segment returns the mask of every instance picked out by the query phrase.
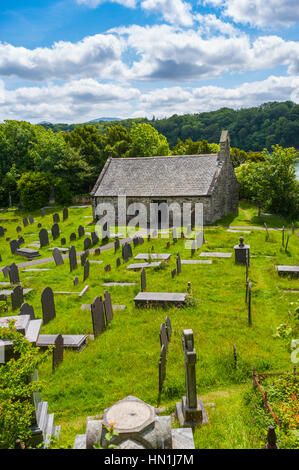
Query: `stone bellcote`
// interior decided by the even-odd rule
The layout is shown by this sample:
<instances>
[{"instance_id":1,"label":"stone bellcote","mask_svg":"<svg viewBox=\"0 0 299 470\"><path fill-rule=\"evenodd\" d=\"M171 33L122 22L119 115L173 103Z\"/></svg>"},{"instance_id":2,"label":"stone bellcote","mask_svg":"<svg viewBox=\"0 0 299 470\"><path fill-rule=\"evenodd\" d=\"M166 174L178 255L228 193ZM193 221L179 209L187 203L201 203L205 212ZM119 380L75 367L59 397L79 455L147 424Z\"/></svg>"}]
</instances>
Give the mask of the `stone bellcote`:
<instances>
[{"instance_id":1,"label":"stone bellcote","mask_svg":"<svg viewBox=\"0 0 299 470\"><path fill-rule=\"evenodd\" d=\"M229 132L226 130L222 130L220 141L220 150L218 153L218 161L224 163L224 162L229 160L230 158L230 139Z\"/></svg>"}]
</instances>

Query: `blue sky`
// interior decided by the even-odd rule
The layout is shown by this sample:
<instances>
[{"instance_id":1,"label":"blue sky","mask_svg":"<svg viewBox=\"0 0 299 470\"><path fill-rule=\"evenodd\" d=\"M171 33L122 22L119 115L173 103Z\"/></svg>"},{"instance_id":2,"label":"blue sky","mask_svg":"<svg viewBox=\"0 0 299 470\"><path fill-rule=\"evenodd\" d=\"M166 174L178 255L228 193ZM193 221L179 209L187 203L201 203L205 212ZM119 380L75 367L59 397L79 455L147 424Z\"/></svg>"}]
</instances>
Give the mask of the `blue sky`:
<instances>
[{"instance_id":1,"label":"blue sky","mask_svg":"<svg viewBox=\"0 0 299 470\"><path fill-rule=\"evenodd\" d=\"M103 116L114 117L165 116L214 110L224 106L235 108L255 106L267 101L291 100L299 103L299 38L298 27L299 15L298 0L158 0L49 0L37 1L11 0L0 5L0 119L22 119L34 122L46 121L57 122L82 122Z\"/></svg>"}]
</instances>

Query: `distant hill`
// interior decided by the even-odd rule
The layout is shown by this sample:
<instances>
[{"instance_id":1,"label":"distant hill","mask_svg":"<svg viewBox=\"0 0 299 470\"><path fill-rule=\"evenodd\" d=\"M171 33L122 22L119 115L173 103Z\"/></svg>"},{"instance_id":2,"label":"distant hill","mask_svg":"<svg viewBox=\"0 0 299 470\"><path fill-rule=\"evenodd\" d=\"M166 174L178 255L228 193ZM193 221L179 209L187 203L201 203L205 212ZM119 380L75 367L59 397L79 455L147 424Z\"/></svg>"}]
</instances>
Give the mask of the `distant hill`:
<instances>
[{"instance_id":1,"label":"distant hill","mask_svg":"<svg viewBox=\"0 0 299 470\"><path fill-rule=\"evenodd\" d=\"M103 121L109 122L110 121L119 121L122 119L118 118L106 117L103 117L96 119L88 121L87 123L86 121L86 124L98 122Z\"/></svg>"}]
</instances>

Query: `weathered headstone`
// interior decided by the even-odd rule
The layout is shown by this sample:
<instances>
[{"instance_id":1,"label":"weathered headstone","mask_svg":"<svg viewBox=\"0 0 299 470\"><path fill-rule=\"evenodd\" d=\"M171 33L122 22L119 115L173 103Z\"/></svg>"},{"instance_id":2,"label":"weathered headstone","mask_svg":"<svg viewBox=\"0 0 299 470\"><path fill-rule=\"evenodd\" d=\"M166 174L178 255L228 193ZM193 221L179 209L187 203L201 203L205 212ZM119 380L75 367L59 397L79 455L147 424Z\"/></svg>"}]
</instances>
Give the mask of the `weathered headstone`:
<instances>
[{"instance_id":1,"label":"weathered headstone","mask_svg":"<svg viewBox=\"0 0 299 470\"><path fill-rule=\"evenodd\" d=\"M251 308L251 281L248 286L248 323L250 327L252 325Z\"/></svg>"},{"instance_id":2,"label":"weathered headstone","mask_svg":"<svg viewBox=\"0 0 299 470\"><path fill-rule=\"evenodd\" d=\"M181 272L181 261L179 252L178 251L176 260L177 268L177 274L180 274Z\"/></svg>"},{"instance_id":3,"label":"weathered headstone","mask_svg":"<svg viewBox=\"0 0 299 470\"><path fill-rule=\"evenodd\" d=\"M81 225L78 227L78 237L81 238L85 233L84 227Z\"/></svg>"},{"instance_id":4,"label":"weathered headstone","mask_svg":"<svg viewBox=\"0 0 299 470\"><path fill-rule=\"evenodd\" d=\"M53 257L57 267L58 266L65 264L64 263L64 261L62 256L59 250L57 249L59 248L54 248L53 251Z\"/></svg>"},{"instance_id":5,"label":"weathered headstone","mask_svg":"<svg viewBox=\"0 0 299 470\"><path fill-rule=\"evenodd\" d=\"M73 281L74 286L77 286L79 282L79 281L78 277L75 277Z\"/></svg>"},{"instance_id":6,"label":"weathered headstone","mask_svg":"<svg viewBox=\"0 0 299 470\"><path fill-rule=\"evenodd\" d=\"M85 237L84 244L84 250L88 250L91 246L91 239L87 237L86 239Z\"/></svg>"},{"instance_id":7,"label":"weathered headstone","mask_svg":"<svg viewBox=\"0 0 299 470\"><path fill-rule=\"evenodd\" d=\"M25 241L23 237L21 236L19 236L18 241L17 239L19 246L20 247L23 243L24 245Z\"/></svg>"},{"instance_id":8,"label":"weathered headstone","mask_svg":"<svg viewBox=\"0 0 299 470\"><path fill-rule=\"evenodd\" d=\"M54 299L54 295L52 290L50 287L46 287L43 291L41 295L41 299L43 316L43 324L45 325L55 318L56 314L55 307Z\"/></svg>"},{"instance_id":9,"label":"weathered headstone","mask_svg":"<svg viewBox=\"0 0 299 470\"><path fill-rule=\"evenodd\" d=\"M17 233L21 232L22 230L23 229L19 226L17 226L16 229Z\"/></svg>"},{"instance_id":10,"label":"weathered headstone","mask_svg":"<svg viewBox=\"0 0 299 470\"><path fill-rule=\"evenodd\" d=\"M162 323L160 327L160 334L159 332L160 340L160 344L165 346L166 352L168 351L168 339L167 334L166 327L165 323Z\"/></svg>"},{"instance_id":11,"label":"weathered headstone","mask_svg":"<svg viewBox=\"0 0 299 470\"><path fill-rule=\"evenodd\" d=\"M0 226L0 236L3 237L5 233L5 231L3 227L4 226Z\"/></svg>"},{"instance_id":12,"label":"weathered headstone","mask_svg":"<svg viewBox=\"0 0 299 470\"><path fill-rule=\"evenodd\" d=\"M60 231L58 223L54 223L52 226L51 231L53 239L54 240L55 240L59 237L60 233Z\"/></svg>"},{"instance_id":13,"label":"weathered headstone","mask_svg":"<svg viewBox=\"0 0 299 470\"><path fill-rule=\"evenodd\" d=\"M101 253L101 249L100 248L96 248L94 252L95 257L96 256L99 256Z\"/></svg>"},{"instance_id":14,"label":"weathered headstone","mask_svg":"<svg viewBox=\"0 0 299 470\"><path fill-rule=\"evenodd\" d=\"M111 299L111 297L108 291L106 290L104 294L104 307L105 311L106 321L107 327L113 318L113 309Z\"/></svg>"},{"instance_id":15,"label":"weathered headstone","mask_svg":"<svg viewBox=\"0 0 299 470\"><path fill-rule=\"evenodd\" d=\"M287 252L288 245L290 236L290 233L288 233L286 244L285 248L285 252Z\"/></svg>"},{"instance_id":16,"label":"weathered headstone","mask_svg":"<svg viewBox=\"0 0 299 470\"><path fill-rule=\"evenodd\" d=\"M66 243L66 238L61 238L61 246L64 246Z\"/></svg>"},{"instance_id":17,"label":"weathered headstone","mask_svg":"<svg viewBox=\"0 0 299 470\"><path fill-rule=\"evenodd\" d=\"M119 250L120 244L119 239L117 238L115 238L114 247L114 251L117 252L118 248Z\"/></svg>"},{"instance_id":18,"label":"weathered headstone","mask_svg":"<svg viewBox=\"0 0 299 470\"><path fill-rule=\"evenodd\" d=\"M195 239L193 240L192 241L191 252L191 256L193 257L196 250L196 243Z\"/></svg>"},{"instance_id":19,"label":"weathered headstone","mask_svg":"<svg viewBox=\"0 0 299 470\"><path fill-rule=\"evenodd\" d=\"M75 269L77 268L77 259L76 250L74 246L71 246L69 252L70 271L71 272Z\"/></svg>"},{"instance_id":20,"label":"weathered headstone","mask_svg":"<svg viewBox=\"0 0 299 470\"><path fill-rule=\"evenodd\" d=\"M166 249L169 249L170 247L170 242L168 241L166 245Z\"/></svg>"},{"instance_id":21,"label":"weathered headstone","mask_svg":"<svg viewBox=\"0 0 299 470\"><path fill-rule=\"evenodd\" d=\"M95 338L101 333L105 330L106 326L105 325L105 320L104 307L102 299L102 297L96 297L91 305L91 313L92 317L93 329L94 336Z\"/></svg>"},{"instance_id":22,"label":"weathered headstone","mask_svg":"<svg viewBox=\"0 0 299 470\"><path fill-rule=\"evenodd\" d=\"M69 208L65 207L63 209L63 221L67 220L68 218L68 209Z\"/></svg>"},{"instance_id":23,"label":"weathered headstone","mask_svg":"<svg viewBox=\"0 0 299 470\"><path fill-rule=\"evenodd\" d=\"M53 216L53 224L56 224L60 222L60 217L58 213L54 213Z\"/></svg>"},{"instance_id":24,"label":"weathered headstone","mask_svg":"<svg viewBox=\"0 0 299 470\"><path fill-rule=\"evenodd\" d=\"M124 243L126 244L122 245L122 255L124 262L129 261L127 260L133 256L132 250L132 248L130 244L130 243Z\"/></svg>"},{"instance_id":25,"label":"weathered headstone","mask_svg":"<svg viewBox=\"0 0 299 470\"><path fill-rule=\"evenodd\" d=\"M15 310L20 308L24 301L23 288L19 285L13 289L13 290L11 294L12 308L12 310Z\"/></svg>"},{"instance_id":26,"label":"weathered headstone","mask_svg":"<svg viewBox=\"0 0 299 470\"><path fill-rule=\"evenodd\" d=\"M176 273L176 268L175 268L171 271L172 279L175 277Z\"/></svg>"},{"instance_id":27,"label":"weathered headstone","mask_svg":"<svg viewBox=\"0 0 299 470\"><path fill-rule=\"evenodd\" d=\"M245 245L244 242L244 238L240 236L239 240L239 244L234 246L235 254L235 263L238 264L249 264L250 252L250 245Z\"/></svg>"},{"instance_id":28,"label":"weathered headstone","mask_svg":"<svg viewBox=\"0 0 299 470\"><path fill-rule=\"evenodd\" d=\"M74 233L71 233L70 237L70 241L75 241L76 239L76 233L72 232Z\"/></svg>"},{"instance_id":29,"label":"weathered headstone","mask_svg":"<svg viewBox=\"0 0 299 470\"><path fill-rule=\"evenodd\" d=\"M165 324L166 326L166 330L167 334L168 342L170 342L172 333L172 329L170 320L168 316L166 316Z\"/></svg>"},{"instance_id":30,"label":"weathered headstone","mask_svg":"<svg viewBox=\"0 0 299 470\"><path fill-rule=\"evenodd\" d=\"M285 230L283 225L282 232L282 245L284 248L284 236Z\"/></svg>"},{"instance_id":31,"label":"weathered headstone","mask_svg":"<svg viewBox=\"0 0 299 470\"><path fill-rule=\"evenodd\" d=\"M95 245L99 242L99 238L96 232L91 232L92 245L94 246Z\"/></svg>"},{"instance_id":32,"label":"weathered headstone","mask_svg":"<svg viewBox=\"0 0 299 470\"><path fill-rule=\"evenodd\" d=\"M47 230L43 228L44 229L41 229L39 233L40 247L41 248L49 245L49 239Z\"/></svg>"},{"instance_id":33,"label":"weathered headstone","mask_svg":"<svg viewBox=\"0 0 299 470\"><path fill-rule=\"evenodd\" d=\"M62 361L63 363L64 343L63 336L60 334L58 335L57 335L54 341L54 344L52 360L52 365L53 373L58 366Z\"/></svg>"},{"instance_id":34,"label":"weathered headstone","mask_svg":"<svg viewBox=\"0 0 299 470\"><path fill-rule=\"evenodd\" d=\"M7 278L9 274L10 268L9 266L4 266L6 267L2 268L2 271L5 278Z\"/></svg>"},{"instance_id":35,"label":"weathered headstone","mask_svg":"<svg viewBox=\"0 0 299 470\"><path fill-rule=\"evenodd\" d=\"M15 254L17 250L19 247L19 242L16 240L12 240L10 241L10 245L11 253L14 254Z\"/></svg>"},{"instance_id":36,"label":"weathered headstone","mask_svg":"<svg viewBox=\"0 0 299 470\"><path fill-rule=\"evenodd\" d=\"M29 223L28 224L28 220L25 216L23 219L23 226L26 227L27 227Z\"/></svg>"},{"instance_id":37,"label":"weathered headstone","mask_svg":"<svg viewBox=\"0 0 299 470\"><path fill-rule=\"evenodd\" d=\"M120 258L117 258L116 261L116 266L119 267L121 266L121 262Z\"/></svg>"},{"instance_id":38,"label":"weathered headstone","mask_svg":"<svg viewBox=\"0 0 299 470\"><path fill-rule=\"evenodd\" d=\"M30 320L34 320L35 319L35 315L33 307L27 303L23 303L21 306L20 310L19 315L28 315L30 316Z\"/></svg>"},{"instance_id":39,"label":"weathered headstone","mask_svg":"<svg viewBox=\"0 0 299 470\"><path fill-rule=\"evenodd\" d=\"M90 265L88 260L87 259L84 265L84 271L83 278L83 282L89 277Z\"/></svg>"},{"instance_id":40,"label":"weathered headstone","mask_svg":"<svg viewBox=\"0 0 299 470\"><path fill-rule=\"evenodd\" d=\"M42 224L40 223L38 223L37 227L40 228L42 227Z\"/></svg>"},{"instance_id":41,"label":"weathered headstone","mask_svg":"<svg viewBox=\"0 0 299 470\"><path fill-rule=\"evenodd\" d=\"M104 270L106 272L110 272L111 270L111 265L109 264L107 265L105 265Z\"/></svg>"},{"instance_id":42,"label":"weathered headstone","mask_svg":"<svg viewBox=\"0 0 299 470\"><path fill-rule=\"evenodd\" d=\"M18 284L20 281L19 277L19 273L17 265L14 263L12 263L9 267L9 272L10 282L13 284Z\"/></svg>"},{"instance_id":43,"label":"weathered headstone","mask_svg":"<svg viewBox=\"0 0 299 470\"><path fill-rule=\"evenodd\" d=\"M146 275L145 270L146 269L142 268L141 273L141 292L147 291L146 290Z\"/></svg>"},{"instance_id":44,"label":"weathered headstone","mask_svg":"<svg viewBox=\"0 0 299 470\"><path fill-rule=\"evenodd\" d=\"M34 223L34 219L32 215L29 215L28 218L30 224L33 224Z\"/></svg>"},{"instance_id":45,"label":"weathered headstone","mask_svg":"<svg viewBox=\"0 0 299 470\"><path fill-rule=\"evenodd\" d=\"M165 380L166 376L166 366L167 354L165 346L164 347L164 343L161 348L160 356L159 361L159 394L162 392L163 384Z\"/></svg>"}]
</instances>

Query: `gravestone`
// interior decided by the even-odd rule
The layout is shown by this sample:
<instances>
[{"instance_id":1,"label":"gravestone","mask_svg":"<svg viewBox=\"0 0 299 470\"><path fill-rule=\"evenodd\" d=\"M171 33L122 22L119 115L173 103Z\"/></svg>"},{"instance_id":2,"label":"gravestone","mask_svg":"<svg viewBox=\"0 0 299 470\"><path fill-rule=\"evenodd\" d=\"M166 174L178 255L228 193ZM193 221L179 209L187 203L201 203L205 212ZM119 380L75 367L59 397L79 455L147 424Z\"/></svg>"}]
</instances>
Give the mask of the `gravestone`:
<instances>
[{"instance_id":1,"label":"gravestone","mask_svg":"<svg viewBox=\"0 0 299 470\"><path fill-rule=\"evenodd\" d=\"M121 266L121 262L120 258L117 258L116 261L116 266L119 267Z\"/></svg>"},{"instance_id":2,"label":"gravestone","mask_svg":"<svg viewBox=\"0 0 299 470\"><path fill-rule=\"evenodd\" d=\"M132 248L130 244L131 243L125 243L122 247L122 255L124 262L129 261L127 260L133 256L132 250Z\"/></svg>"},{"instance_id":3,"label":"gravestone","mask_svg":"<svg viewBox=\"0 0 299 470\"><path fill-rule=\"evenodd\" d=\"M149 233L147 238L148 242L151 240L151 235Z\"/></svg>"},{"instance_id":4,"label":"gravestone","mask_svg":"<svg viewBox=\"0 0 299 470\"><path fill-rule=\"evenodd\" d=\"M252 292L251 286L251 282L249 282L248 287L248 323L250 327L252 324L251 307L251 296Z\"/></svg>"},{"instance_id":5,"label":"gravestone","mask_svg":"<svg viewBox=\"0 0 299 470\"><path fill-rule=\"evenodd\" d=\"M84 269L83 280L83 283L89 276L90 265L88 260L87 259L84 265Z\"/></svg>"},{"instance_id":6,"label":"gravestone","mask_svg":"<svg viewBox=\"0 0 299 470\"><path fill-rule=\"evenodd\" d=\"M114 250L115 252L119 249L120 245L119 239L117 238L116 237L114 244Z\"/></svg>"},{"instance_id":7,"label":"gravestone","mask_svg":"<svg viewBox=\"0 0 299 470\"><path fill-rule=\"evenodd\" d=\"M28 224L28 220L25 216L23 219L23 226L26 227L27 227L29 223Z\"/></svg>"},{"instance_id":8,"label":"gravestone","mask_svg":"<svg viewBox=\"0 0 299 470\"><path fill-rule=\"evenodd\" d=\"M93 247L95 245L99 242L99 240L98 236L96 232L92 232L91 235L92 243Z\"/></svg>"},{"instance_id":9,"label":"gravestone","mask_svg":"<svg viewBox=\"0 0 299 470\"><path fill-rule=\"evenodd\" d=\"M21 306L20 310L19 315L28 315L30 316L30 320L35 320L35 315L33 307L27 303L23 303Z\"/></svg>"},{"instance_id":10,"label":"gravestone","mask_svg":"<svg viewBox=\"0 0 299 470\"><path fill-rule=\"evenodd\" d=\"M70 237L70 241L75 241L76 239L76 233L72 232L74 233L71 233Z\"/></svg>"},{"instance_id":11,"label":"gravestone","mask_svg":"<svg viewBox=\"0 0 299 470\"><path fill-rule=\"evenodd\" d=\"M54 341L54 344L52 360L52 367L53 373L58 366L62 361L63 363L64 343L63 336L60 334L58 335L57 335Z\"/></svg>"},{"instance_id":12,"label":"gravestone","mask_svg":"<svg viewBox=\"0 0 299 470\"><path fill-rule=\"evenodd\" d=\"M45 325L55 318L56 314L55 307L54 299L54 295L52 290L50 287L46 287L43 291L41 295L41 299L43 316L43 324Z\"/></svg>"},{"instance_id":13,"label":"gravestone","mask_svg":"<svg viewBox=\"0 0 299 470\"><path fill-rule=\"evenodd\" d=\"M40 228L42 227L42 224L40 223L38 223L37 227Z\"/></svg>"},{"instance_id":14,"label":"gravestone","mask_svg":"<svg viewBox=\"0 0 299 470\"><path fill-rule=\"evenodd\" d=\"M89 249L91 246L91 239L89 238L85 238L84 243L84 251Z\"/></svg>"},{"instance_id":15,"label":"gravestone","mask_svg":"<svg viewBox=\"0 0 299 470\"><path fill-rule=\"evenodd\" d=\"M39 233L40 247L41 248L49 245L49 239L47 230L43 228L44 229L41 229Z\"/></svg>"},{"instance_id":16,"label":"gravestone","mask_svg":"<svg viewBox=\"0 0 299 470\"><path fill-rule=\"evenodd\" d=\"M288 233L286 244L285 248L285 252L287 252L288 245L290 236L290 233Z\"/></svg>"},{"instance_id":17,"label":"gravestone","mask_svg":"<svg viewBox=\"0 0 299 470\"><path fill-rule=\"evenodd\" d=\"M196 250L196 241L194 240L192 241L191 252L191 257L193 257Z\"/></svg>"},{"instance_id":18,"label":"gravestone","mask_svg":"<svg viewBox=\"0 0 299 470\"><path fill-rule=\"evenodd\" d=\"M5 278L7 278L9 274L10 268L9 266L4 266L6 267L2 268L2 271Z\"/></svg>"},{"instance_id":19,"label":"gravestone","mask_svg":"<svg viewBox=\"0 0 299 470\"><path fill-rule=\"evenodd\" d=\"M177 233L176 228L173 228L172 234L173 242L173 243L177 243Z\"/></svg>"},{"instance_id":20,"label":"gravestone","mask_svg":"<svg viewBox=\"0 0 299 470\"><path fill-rule=\"evenodd\" d=\"M138 245L139 243L139 241L138 237L134 237L133 240L133 245L135 249Z\"/></svg>"},{"instance_id":21,"label":"gravestone","mask_svg":"<svg viewBox=\"0 0 299 470\"><path fill-rule=\"evenodd\" d=\"M96 248L94 252L95 257L96 256L99 256L101 253L101 249L100 248Z\"/></svg>"},{"instance_id":22,"label":"gravestone","mask_svg":"<svg viewBox=\"0 0 299 470\"><path fill-rule=\"evenodd\" d=\"M279 449L278 445L277 444L277 439L274 426L270 425L272 426L269 426L267 436L267 443L264 448L265 449L270 449L274 450L275 449Z\"/></svg>"},{"instance_id":23,"label":"gravestone","mask_svg":"<svg viewBox=\"0 0 299 470\"><path fill-rule=\"evenodd\" d=\"M111 265L109 264L105 266L104 269L105 272L110 272L111 270Z\"/></svg>"},{"instance_id":24,"label":"gravestone","mask_svg":"<svg viewBox=\"0 0 299 470\"><path fill-rule=\"evenodd\" d=\"M239 241L240 241L239 245L235 245L234 247L235 253L235 264L242 264L246 265L249 261L250 253L250 245L245 245L244 242L244 238L240 236Z\"/></svg>"},{"instance_id":25,"label":"gravestone","mask_svg":"<svg viewBox=\"0 0 299 470\"><path fill-rule=\"evenodd\" d=\"M9 275L11 284L16 284L20 283L18 267L17 266L15 263L12 263L9 267Z\"/></svg>"},{"instance_id":26,"label":"gravestone","mask_svg":"<svg viewBox=\"0 0 299 470\"><path fill-rule=\"evenodd\" d=\"M60 231L58 223L54 223L52 226L51 231L53 239L54 240L55 240L59 237L60 233Z\"/></svg>"},{"instance_id":27,"label":"gravestone","mask_svg":"<svg viewBox=\"0 0 299 470\"><path fill-rule=\"evenodd\" d=\"M166 249L169 249L170 247L170 243L168 240L166 247Z\"/></svg>"},{"instance_id":28,"label":"gravestone","mask_svg":"<svg viewBox=\"0 0 299 470\"><path fill-rule=\"evenodd\" d=\"M146 269L142 268L141 273L141 292L147 291L146 290L146 275L145 270Z\"/></svg>"},{"instance_id":29,"label":"gravestone","mask_svg":"<svg viewBox=\"0 0 299 470\"><path fill-rule=\"evenodd\" d=\"M78 277L75 277L73 281L74 286L77 286L79 282Z\"/></svg>"},{"instance_id":30,"label":"gravestone","mask_svg":"<svg viewBox=\"0 0 299 470\"><path fill-rule=\"evenodd\" d=\"M25 241L23 237L21 236L19 236L18 241L17 239L19 246L25 243Z\"/></svg>"},{"instance_id":31,"label":"gravestone","mask_svg":"<svg viewBox=\"0 0 299 470\"><path fill-rule=\"evenodd\" d=\"M63 209L63 221L67 220L68 218L68 209L69 208L65 207Z\"/></svg>"},{"instance_id":32,"label":"gravestone","mask_svg":"<svg viewBox=\"0 0 299 470\"><path fill-rule=\"evenodd\" d=\"M175 277L176 273L176 268L175 268L171 271L172 279Z\"/></svg>"},{"instance_id":33,"label":"gravestone","mask_svg":"<svg viewBox=\"0 0 299 470\"><path fill-rule=\"evenodd\" d=\"M159 361L159 394L162 392L163 384L165 380L166 376L166 358L167 354L165 346L164 347L164 343L161 348L160 356Z\"/></svg>"},{"instance_id":34,"label":"gravestone","mask_svg":"<svg viewBox=\"0 0 299 470\"><path fill-rule=\"evenodd\" d=\"M111 299L111 297L108 291L106 290L104 294L104 307L105 311L106 321L107 327L113 318L113 309Z\"/></svg>"},{"instance_id":35,"label":"gravestone","mask_svg":"<svg viewBox=\"0 0 299 470\"><path fill-rule=\"evenodd\" d=\"M16 310L16 309L20 308L24 301L23 288L19 285L13 289L13 290L11 294L12 308L12 310Z\"/></svg>"},{"instance_id":36,"label":"gravestone","mask_svg":"<svg viewBox=\"0 0 299 470\"><path fill-rule=\"evenodd\" d=\"M102 297L96 297L94 301L91 305L91 310L93 329L93 333L95 338L101 333L105 330L106 326L105 325L105 320L104 307L102 299Z\"/></svg>"},{"instance_id":37,"label":"gravestone","mask_svg":"<svg viewBox=\"0 0 299 470\"><path fill-rule=\"evenodd\" d=\"M61 246L64 246L66 243L66 238L61 238Z\"/></svg>"},{"instance_id":38,"label":"gravestone","mask_svg":"<svg viewBox=\"0 0 299 470\"><path fill-rule=\"evenodd\" d=\"M71 272L75 269L77 268L77 259L76 250L74 246L71 246L69 251L69 255L70 271Z\"/></svg>"},{"instance_id":39,"label":"gravestone","mask_svg":"<svg viewBox=\"0 0 299 470\"><path fill-rule=\"evenodd\" d=\"M53 257L55 261L57 267L58 266L65 264L64 263L64 261L62 256L59 250L57 249L59 248L54 248L53 251Z\"/></svg>"},{"instance_id":40,"label":"gravestone","mask_svg":"<svg viewBox=\"0 0 299 470\"><path fill-rule=\"evenodd\" d=\"M4 226L0 226L0 236L3 237L5 233L5 231L3 227Z\"/></svg>"},{"instance_id":41,"label":"gravestone","mask_svg":"<svg viewBox=\"0 0 299 470\"><path fill-rule=\"evenodd\" d=\"M166 326L166 330L167 334L168 342L170 342L172 333L172 329L170 320L168 316L166 316L165 324Z\"/></svg>"},{"instance_id":42,"label":"gravestone","mask_svg":"<svg viewBox=\"0 0 299 470\"><path fill-rule=\"evenodd\" d=\"M22 230L23 229L19 226L17 226L16 229L17 233L21 232Z\"/></svg>"},{"instance_id":43,"label":"gravestone","mask_svg":"<svg viewBox=\"0 0 299 470\"><path fill-rule=\"evenodd\" d=\"M165 323L162 323L160 327L160 331L159 336L160 336L160 340L161 348L163 344L167 353L168 351L168 339L167 334L166 327Z\"/></svg>"},{"instance_id":44,"label":"gravestone","mask_svg":"<svg viewBox=\"0 0 299 470\"><path fill-rule=\"evenodd\" d=\"M53 216L53 223L56 224L60 222L60 217L58 213L54 213Z\"/></svg>"},{"instance_id":45,"label":"gravestone","mask_svg":"<svg viewBox=\"0 0 299 470\"><path fill-rule=\"evenodd\" d=\"M176 265L177 263L177 274L180 274L181 272L181 261L179 251L177 254Z\"/></svg>"},{"instance_id":46,"label":"gravestone","mask_svg":"<svg viewBox=\"0 0 299 470\"><path fill-rule=\"evenodd\" d=\"M190 236L192 231L191 224L188 224L187 227L186 234L188 238Z\"/></svg>"},{"instance_id":47,"label":"gravestone","mask_svg":"<svg viewBox=\"0 0 299 470\"><path fill-rule=\"evenodd\" d=\"M85 233L84 227L81 225L78 227L78 237L81 238Z\"/></svg>"},{"instance_id":48,"label":"gravestone","mask_svg":"<svg viewBox=\"0 0 299 470\"><path fill-rule=\"evenodd\" d=\"M45 215L45 210L43 207L41 210L41 216L44 217Z\"/></svg>"},{"instance_id":49,"label":"gravestone","mask_svg":"<svg viewBox=\"0 0 299 470\"><path fill-rule=\"evenodd\" d=\"M17 250L19 247L19 242L16 240L12 240L11 242L10 240L10 245L11 253L14 254L15 254Z\"/></svg>"},{"instance_id":50,"label":"gravestone","mask_svg":"<svg viewBox=\"0 0 299 470\"><path fill-rule=\"evenodd\" d=\"M284 248L284 236L285 230L283 225L282 232L282 245Z\"/></svg>"},{"instance_id":51,"label":"gravestone","mask_svg":"<svg viewBox=\"0 0 299 470\"><path fill-rule=\"evenodd\" d=\"M81 266L85 267L84 266L87 259L87 253L85 250L80 256Z\"/></svg>"},{"instance_id":52,"label":"gravestone","mask_svg":"<svg viewBox=\"0 0 299 470\"><path fill-rule=\"evenodd\" d=\"M176 403L176 413L181 426L188 427L196 426L202 423L204 424L208 422L207 415L203 403L197 398L196 379L196 352L194 348L194 341L193 332L190 328L183 331L183 347L185 358L185 372L186 392L186 396L183 396L181 403Z\"/></svg>"},{"instance_id":53,"label":"gravestone","mask_svg":"<svg viewBox=\"0 0 299 470\"><path fill-rule=\"evenodd\" d=\"M30 224L33 224L34 223L34 219L32 215L29 215L28 218Z\"/></svg>"}]
</instances>

